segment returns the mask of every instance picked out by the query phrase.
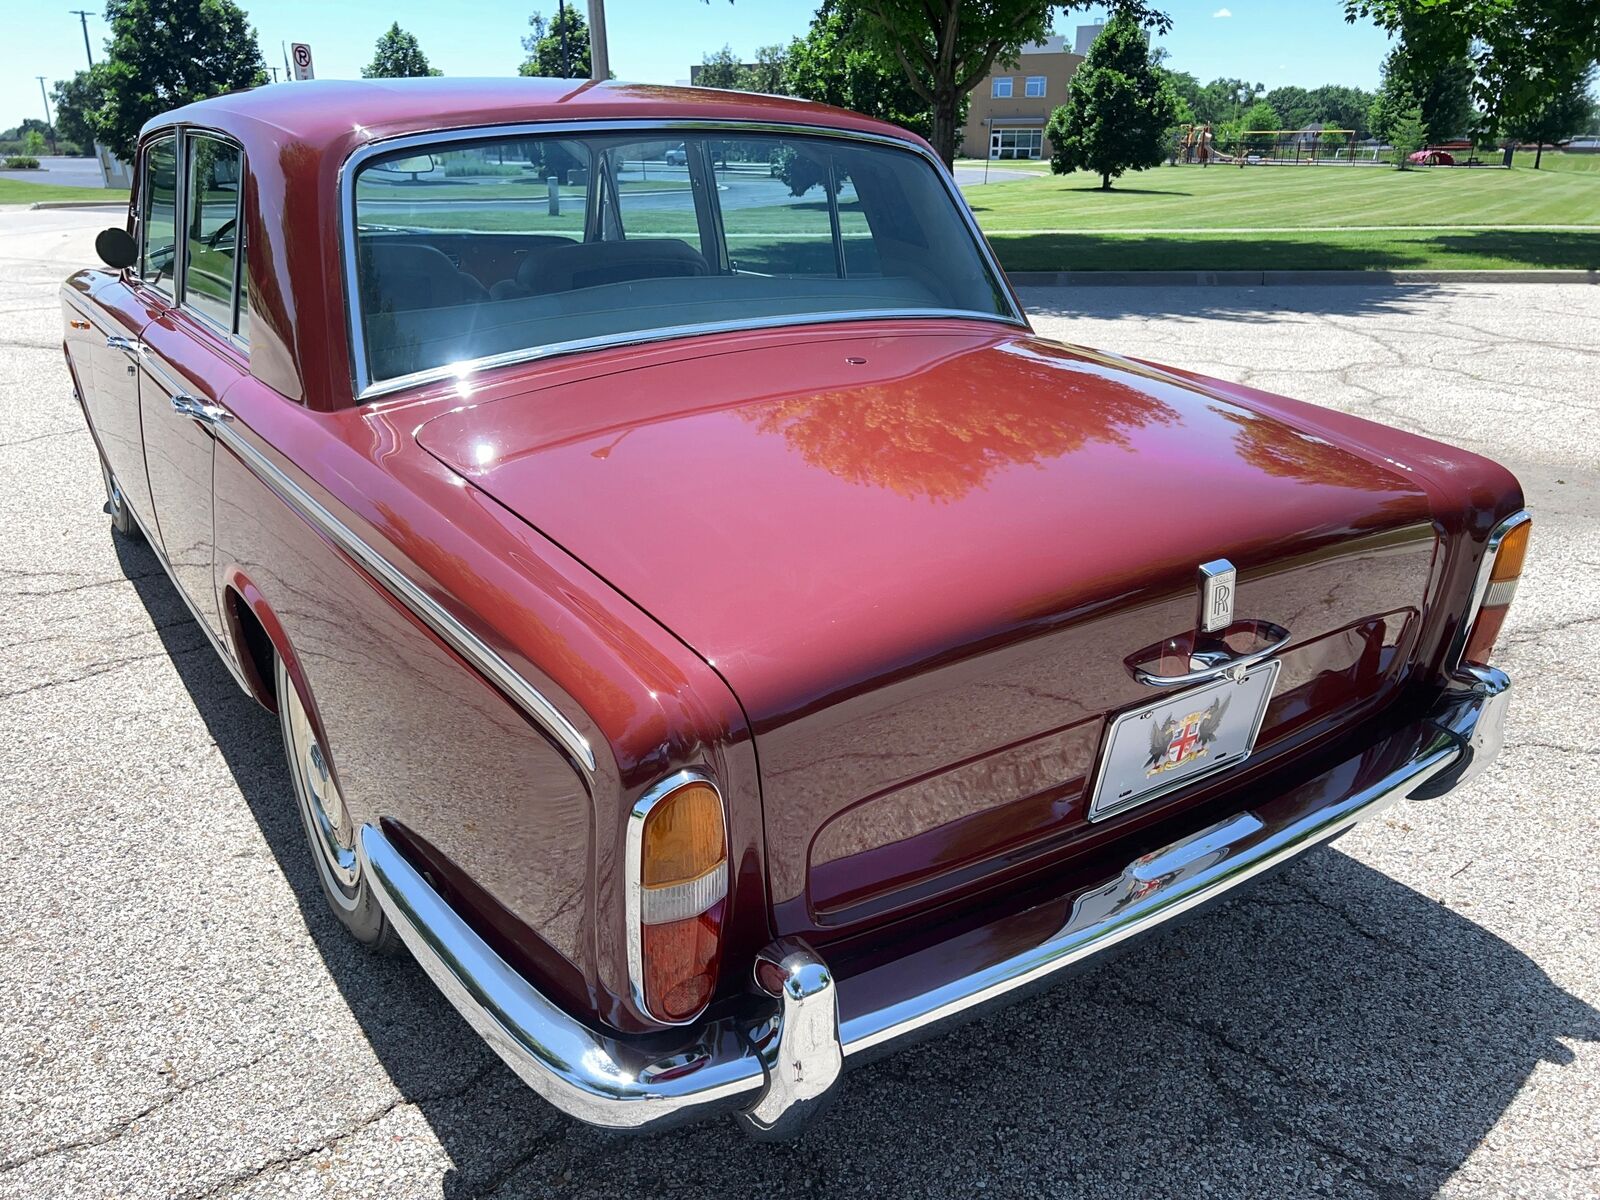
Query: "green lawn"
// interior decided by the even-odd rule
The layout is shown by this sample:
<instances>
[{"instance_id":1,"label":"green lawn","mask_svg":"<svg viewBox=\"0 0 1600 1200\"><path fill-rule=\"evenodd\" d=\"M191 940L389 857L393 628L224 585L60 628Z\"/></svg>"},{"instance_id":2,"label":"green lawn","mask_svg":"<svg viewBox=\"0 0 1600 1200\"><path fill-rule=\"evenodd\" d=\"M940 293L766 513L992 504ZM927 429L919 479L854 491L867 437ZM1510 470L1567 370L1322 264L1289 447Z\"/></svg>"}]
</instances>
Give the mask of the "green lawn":
<instances>
[{"instance_id":1,"label":"green lawn","mask_svg":"<svg viewBox=\"0 0 1600 1200\"><path fill-rule=\"evenodd\" d=\"M1081 174L969 186L963 190L1002 261L1011 270L1181 269L1186 270L1326 269L1600 268L1600 175L1565 164L1567 170L1414 170L1348 167L1164 167L1124 176L1109 193L1099 190L1097 177ZM1579 231L1515 228L1540 225L1593 226Z\"/></svg>"},{"instance_id":2,"label":"green lawn","mask_svg":"<svg viewBox=\"0 0 1600 1200\"><path fill-rule=\"evenodd\" d=\"M1600 152L1578 153L1571 154L1547 151L1543 156L1540 170L1551 170L1559 172L1593 172L1600 173ZM1518 167L1532 168L1537 157L1534 151L1518 151L1513 158Z\"/></svg>"},{"instance_id":3,"label":"green lawn","mask_svg":"<svg viewBox=\"0 0 1600 1200\"><path fill-rule=\"evenodd\" d=\"M42 201L75 200L90 202L119 201L125 204L128 199L128 192L124 190L86 188L40 183L9 177L0 178L0 204L29 204Z\"/></svg>"}]
</instances>

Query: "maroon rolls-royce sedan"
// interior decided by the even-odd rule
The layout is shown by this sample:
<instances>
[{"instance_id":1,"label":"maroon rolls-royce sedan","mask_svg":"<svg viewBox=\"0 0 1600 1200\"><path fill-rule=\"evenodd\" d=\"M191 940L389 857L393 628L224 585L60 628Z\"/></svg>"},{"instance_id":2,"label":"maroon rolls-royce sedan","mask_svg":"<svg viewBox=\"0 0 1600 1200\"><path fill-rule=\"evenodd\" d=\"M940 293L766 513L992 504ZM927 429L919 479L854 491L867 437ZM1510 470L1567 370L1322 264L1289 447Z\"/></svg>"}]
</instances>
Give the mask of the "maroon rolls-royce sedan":
<instances>
[{"instance_id":1,"label":"maroon rolls-royce sedan","mask_svg":"<svg viewBox=\"0 0 1600 1200\"><path fill-rule=\"evenodd\" d=\"M143 130L129 222L98 241L108 269L82 270L63 286L66 361L100 454L115 528L148 539L241 687L280 716L294 792L328 903L354 936L380 949L403 943L500 1057L559 1109L600 1126L641 1127L729 1110L766 1135L789 1134L831 1094L844 1064L1022 992L1228 891L1399 800L1434 797L1481 772L1500 744L1509 681L1488 663L1520 571L1529 528L1516 479L1495 464L1429 440L1213 379L1037 338L948 175L916 136L846 112L770 97L613 84L432 80L288 84L187 106Z\"/></svg>"}]
</instances>

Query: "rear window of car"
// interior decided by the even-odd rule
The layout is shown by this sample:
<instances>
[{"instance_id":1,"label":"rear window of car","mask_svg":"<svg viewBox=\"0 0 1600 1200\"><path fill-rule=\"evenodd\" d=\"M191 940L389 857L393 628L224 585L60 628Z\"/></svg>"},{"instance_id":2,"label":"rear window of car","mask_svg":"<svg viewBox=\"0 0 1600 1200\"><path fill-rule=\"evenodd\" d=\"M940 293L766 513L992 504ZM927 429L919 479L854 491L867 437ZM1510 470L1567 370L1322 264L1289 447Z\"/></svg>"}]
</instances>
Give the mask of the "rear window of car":
<instances>
[{"instance_id":1,"label":"rear window of car","mask_svg":"<svg viewBox=\"0 0 1600 1200\"><path fill-rule=\"evenodd\" d=\"M605 133L413 144L361 164L352 190L358 383L368 386L439 369L696 329L920 313L1016 319L1015 311L949 188L923 155L887 144L836 137L764 133L733 137L722 131L679 131L668 134Z\"/></svg>"}]
</instances>

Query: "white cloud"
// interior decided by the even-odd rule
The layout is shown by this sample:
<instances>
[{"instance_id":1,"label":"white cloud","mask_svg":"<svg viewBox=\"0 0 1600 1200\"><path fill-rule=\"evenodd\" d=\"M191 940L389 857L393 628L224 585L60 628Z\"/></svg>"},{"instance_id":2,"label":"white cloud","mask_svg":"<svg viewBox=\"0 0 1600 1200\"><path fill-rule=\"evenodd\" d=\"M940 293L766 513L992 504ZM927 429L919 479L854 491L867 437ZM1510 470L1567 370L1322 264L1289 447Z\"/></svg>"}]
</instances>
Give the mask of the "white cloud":
<instances>
[{"instance_id":1,"label":"white cloud","mask_svg":"<svg viewBox=\"0 0 1600 1200\"><path fill-rule=\"evenodd\" d=\"M1227 18L1231 18L1233 14L1228 8L1223 7L1212 14L1214 19Z\"/></svg>"}]
</instances>

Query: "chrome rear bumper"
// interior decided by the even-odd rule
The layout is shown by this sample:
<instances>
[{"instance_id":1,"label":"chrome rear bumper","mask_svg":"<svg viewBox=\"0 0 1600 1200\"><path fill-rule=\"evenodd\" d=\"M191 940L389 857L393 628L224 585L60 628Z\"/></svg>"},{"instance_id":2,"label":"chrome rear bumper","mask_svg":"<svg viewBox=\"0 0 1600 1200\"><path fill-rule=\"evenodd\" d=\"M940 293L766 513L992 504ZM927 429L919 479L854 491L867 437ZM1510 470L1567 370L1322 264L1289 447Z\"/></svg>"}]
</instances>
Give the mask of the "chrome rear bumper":
<instances>
[{"instance_id":1,"label":"chrome rear bumper","mask_svg":"<svg viewBox=\"0 0 1600 1200\"><path fill-rule=\"evenodd\" d=\"M1491 762L1502 742L1509 682L1498 670L1473 670L1443 697L1433 713L1302 786L1132 861L1113 877L1060 901L1065 919L1047 936L928 989L901 995L895 979L937 977L939 963L987 944L1017 946L1016 931L989 927L839 981L815 952L800 942L777 942L765 954L780 967L784 984L762 1016L740 1022L725 1020L642 1040L603 1034L567 1015L501 959L450 907L376 826L363 826L358 849L366 876L401 937L444 994L523 1080L562 1111L597 1126L638 1129L736 1111L758 1133L782 1137L803 1122L829 1094L846 1058L931 1033L994 1002L1009 1000L1112 947L1205 904L1407 797L1435 797L1473 777ZM1021 915L1036 925L1040 909Z\"/></svg>"}]
</instances>

